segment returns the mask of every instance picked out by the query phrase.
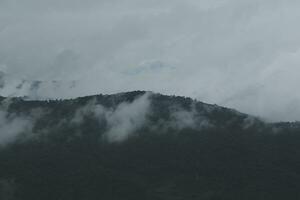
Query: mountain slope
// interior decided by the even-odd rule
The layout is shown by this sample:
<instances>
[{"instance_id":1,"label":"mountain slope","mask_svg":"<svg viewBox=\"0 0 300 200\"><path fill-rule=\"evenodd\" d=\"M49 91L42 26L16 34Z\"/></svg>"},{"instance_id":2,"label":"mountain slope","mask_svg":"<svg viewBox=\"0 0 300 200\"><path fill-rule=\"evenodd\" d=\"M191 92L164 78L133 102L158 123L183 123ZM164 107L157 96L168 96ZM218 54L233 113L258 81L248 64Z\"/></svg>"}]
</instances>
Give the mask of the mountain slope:
<instances>
[{"instance_id":1,"label":"mountain slope","mask_svg":"<svg viewBox=\"0 0 300 200\"><path fill-rule=\"evenodd\" d=\"M145 199L153 200L182 199L186 200L193 199L235 199L242 200L263 199L298 199L300 194L300 147L299 124L292 123L267 124L256 118L225 108L196 101L189 98L163 95L140 91L111 95L101 95L85 97L69 100L35 101L27 101L20 98L1 98L0 123L0 193L1 199L30 200L34 199L53 200L62 199L83 200L105 199L124 200Z\"/></svg>"}]
</instances>

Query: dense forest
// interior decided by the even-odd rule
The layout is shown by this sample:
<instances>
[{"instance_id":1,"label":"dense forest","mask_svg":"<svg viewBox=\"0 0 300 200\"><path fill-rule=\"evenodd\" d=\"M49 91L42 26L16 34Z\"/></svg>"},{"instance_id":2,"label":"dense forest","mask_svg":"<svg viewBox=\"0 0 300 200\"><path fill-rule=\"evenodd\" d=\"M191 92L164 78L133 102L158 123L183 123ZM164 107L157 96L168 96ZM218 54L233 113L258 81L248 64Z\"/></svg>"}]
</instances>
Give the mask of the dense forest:
<instances>
[{"instance_id":1,"label":"dense forest","mask_svg":"<svg viewBox=\"0 0 300 200\"><path fill-rule=\"evenodd\" d=\"M164 95L141 91L136 91L111 95L98 95L66 100L54 100L34 101L21 98L0 98L0 200L165 200L265 200L300 199L300 124L296 122L292 123L268 123L255 117L230 109L197 101L190 98Z\"/></svg>"}]
</instances>

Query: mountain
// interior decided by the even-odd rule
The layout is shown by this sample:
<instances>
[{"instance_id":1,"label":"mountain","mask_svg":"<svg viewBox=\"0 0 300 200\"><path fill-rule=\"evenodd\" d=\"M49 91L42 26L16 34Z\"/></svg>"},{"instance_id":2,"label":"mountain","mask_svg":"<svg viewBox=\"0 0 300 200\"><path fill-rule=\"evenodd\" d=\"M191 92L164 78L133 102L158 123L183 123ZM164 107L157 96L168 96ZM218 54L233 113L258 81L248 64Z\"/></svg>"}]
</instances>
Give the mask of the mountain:
<instances>
[{"instance_id":1,"label":"mountain","mask_svg":"<svg viewBox=\"0 0 300 200\"><path fill-rule=\"evenodd\" d=\"M33 101L22 98L0 98L0 200L97 200L101 199L110 200L175 200L253 200L300 199L300 123L267 123L255 117L247 115L231 109L204 103L186 97L168 96L142 91L135 91L111 95L98 95L66 100Z\"/></svg>"},{"instance_id":2,"label":"mountain","mask_svg":"<svg viewBox=\"0 0 300 200\"><path fill-rule=\"evenodd\" d=\"M48 81L42 80L20 79L8 74L3 70L2 71L0 67L0 93L6 96L17 96L21 97L22 96L27 98L28 99L44 99L48 95L54 93L58 91L62 91L71 90L75 88L77 84L77 81L72 81L52 80ZM46 93L44 92L47 91Z\"/></svg>"}]
</instances>

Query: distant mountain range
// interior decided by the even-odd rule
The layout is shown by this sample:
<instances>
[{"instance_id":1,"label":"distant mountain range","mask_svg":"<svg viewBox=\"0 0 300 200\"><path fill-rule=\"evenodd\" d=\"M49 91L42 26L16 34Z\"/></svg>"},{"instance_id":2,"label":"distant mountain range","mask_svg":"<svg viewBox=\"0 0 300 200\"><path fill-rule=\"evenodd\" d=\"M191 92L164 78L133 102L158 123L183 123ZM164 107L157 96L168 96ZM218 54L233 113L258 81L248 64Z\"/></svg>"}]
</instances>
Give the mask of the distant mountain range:
<instances>
[{"instance_id":1,"label":"distant mountain range","mask_svg":"<svg viewBox=\"0 0 300 200\"><path fill-rule=\"evenodd\" d=\"M3 71L0 71L0 94L5 95L3 96L14 97L16 96L21 97L25 97L29 99L43 99L47 97L48 96L42 92L45 91L54 91L66 89L70 90L71 89L75 88L77 84L77 81L67 81L55 80L47 81L39 80L19 79L12 77L8 75Z\"/></svg>"},{"instance_id":2,"label":"distant mountain range","mask_svg":"<svg viewBox=\"0 0 300 200\"><path fill-rule=\"evenodd\" d=\"M98 95L66 100L51 100L43 101L14 98L0 97L0 199L9 200L117 200L254 200L300 199L300 124L287 122L279 123L266 123L258 118L241 113L235 110L201 102L185 97L169 96L143 91L136 91L111 95ZM38 89L42 83L34 82L25 82L19 88L28 87L32 90Z\"/></svg>"}]
</instances>

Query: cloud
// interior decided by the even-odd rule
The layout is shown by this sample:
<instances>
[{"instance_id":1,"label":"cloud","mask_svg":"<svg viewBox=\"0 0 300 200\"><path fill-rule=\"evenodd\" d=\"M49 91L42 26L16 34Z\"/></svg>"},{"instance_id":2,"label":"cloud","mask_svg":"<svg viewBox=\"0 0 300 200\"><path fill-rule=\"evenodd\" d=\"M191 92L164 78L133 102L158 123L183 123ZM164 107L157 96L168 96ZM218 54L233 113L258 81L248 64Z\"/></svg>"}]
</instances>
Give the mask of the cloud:
<instances>
[{"instance_id":1,"label":"cloud","mask_svg":"<svg viewBox=\"0 0 300 200\"><path fill-rule=\"evenodd\" d=\"M13 116L6 116L8 115L6 112L0 111L0 145L2 145L13 142L19 135L31 129L31 121L25 118Z\"/></svg>"},{"instance_id":2,"label":"cloud","mask_svg":"<svg viewBox=\"0 0 300 200\"><path fill-rule=\"evenodd\" d=\"M132 102L123 102L116 106L116 108L108 108L103 106L99 104L94 100L89 103L83 107L77 110L74 117L70 122L77 124L83 123L86 116L92 116L96 118L100 123L105 122L106 126L106 130L103 135L104 139L110 142L120 142L125 140L133 134L146 123L147 119L147 115L150 111L150 98L149 100L150 93L147 93L137 98ZM98 132L103 131L102 129Z\"/></svg>"},{"instance_id":3,"label":"cloud","mask_svg":"<svg viewBox=\"0 0 300 200\"><path fill-rule=\"evenodd\" d=\"M167 128L171 128L179 131L187 128L189 129L200 130L213 127L212 123L210 121L207 116L206 116L201 112L197 111L194 102L191 106L191 109L185 109L179 106L173 107L172 108L170 114L170 120L166 122L164 126L167 126ZM212 111L213 110L209 111L207 109L208 113Z\"/></svg>"},{"instance_id":4,"label":"cloud","mask_svg":"<svg viewBox=\"0 0 300 200\"><path fill-rule=\"evenodd\" d=\"M123 140L128 138L130 133L132 133L142 127L146 121L146 118L149 111L150 105L149 94L146 94L141 97L140 97L131 103L130 104L126 103L123 103L118 106L113 112L109 112L106 114L106 118L108 122L109 130L106 132L105 137L110 141L123 141Z\"/></svg>"},{"instance_id":5,"label":"cloud","mask_svg":"<svg viewBox=\"0 0 300 200\"><path fill-rule=\"evenodd\" d=\"M172 94L189 96L204 101L231 107L272 120L300 120L300 110L290 108L300 107L299 95L295 91L300 81L293 77L299 73L297 55L300 48L300 29L298 25L300 2L295 0L267 0L263 1L253 0L220 0L216 1L202 0L171 1L163 0L146 1L136 0L123 1L119 0L82 1L78 0L47 0L42 2L37 0L17 1L2 0L0 4L0 65L7 67L7 87L0 90L1 95L19 95L11 85L18 85L22 80L47 82L35 94L28 90L17 90L23 94L27 94L39 97L66 98L101 93L112 93L133 90L144 90ZM52 86L52 80L62 82L59 87ZM76 81L76 87L63 86ZM284 73L274 77L274 73L284 70ZM272 88L273 83L279 82L281 86ZM270 99L275 100L270 105Z\"/></svg>"},{"instance_id":6,"label":"cloud","mask_svg":"<svg viewBox=\"0 0 300 200\"><path fill-rule=\"evenodd\" d=\"M33 120L30 117L26 116L20 116L16 114L8 112L7 109L9 106L9 100L3 100L7 102L2 102L1 108L0 111L0 146L3 146L13 142L17 140L20 135L24 133L28 134L31 133L32 128L34 123L33 124Z\"/></svg>"}]
</instances>

